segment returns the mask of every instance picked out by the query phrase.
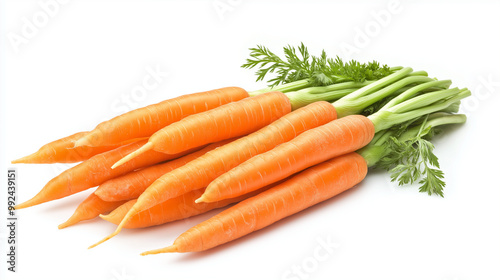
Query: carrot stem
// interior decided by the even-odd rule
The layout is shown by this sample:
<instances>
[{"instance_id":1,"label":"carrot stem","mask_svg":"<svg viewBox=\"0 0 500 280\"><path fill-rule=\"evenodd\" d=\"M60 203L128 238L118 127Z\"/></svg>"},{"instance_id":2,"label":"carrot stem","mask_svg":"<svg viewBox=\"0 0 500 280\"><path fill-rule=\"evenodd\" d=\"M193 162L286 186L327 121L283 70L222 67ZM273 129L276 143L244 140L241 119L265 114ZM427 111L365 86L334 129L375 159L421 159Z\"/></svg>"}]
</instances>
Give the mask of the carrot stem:
<instances>
[{"instance_id":1,"label":"carrot stem","mask_svg":"<svg viewBox=\"0 0 500 280\"><path fill-rule=\"evenodd\" d=\"M376 91L405 77L412 72L412 68L408 67L406 67L402 69L377 81L377 82L373 83L366 87L364 87L354 93L350 95L348 99L355 99L366 95Z\"/></svg>"},{"instance_id":2,"label":"carrot stem","mask_svg":"<svg viewBox=\"0 0 500 280\"><path fill-rule=\"evenodd\" d=\"M291 105L293 111L299 108L318 101L325 101L332 102L337 100L351 93L360 88L370 84L375 81L367 81L363 82L347 82L320 87L313 87L304 89L297 91L285 93L290 100Z\"/></svg>"},{"instance_id":3,"label":"carrot stem","mask_svg":"<svg viewBox=\"0 0 500 280\"><path fill-rule=\"evenodd\" d=\"M268 87L258 90L247 93L251 96L255 96L264 93L272 91L279 91L283 93L300 90L309 86L310 84L308 80L306 79L305 79L297 81L272 87Z\"/></svg>"},{"instance_id":4,"label":"carrot stem","mask_svg":"<svg viewBox=\"0 0 500 280\"><path fill-rule=\"evenodd\" d=\"M393 99L388 102L385 106L380 109L383 110L392 107L412 97L418 93L424 90L432 88L436 86L439 87L443 87L447 88L452 84L451 80L439 80L435 81L432 81L418 85L407 90Z\"/></svg>"},{"instance_id":5,"label":"carrot stem","mask_svg":"<svg viewBox=\"0 0 500 280\"><path fill-rule=\"evenodd\" d=\"M379 111L376 113L368 117L374 124L376 132L389 128L397 124L403 123L421 116L446 109L462 99L471 95L471 92L467 89L462 89L460 90L454 89L442 91L441 95L434 92L424 94L406 101L395 106L393 112L391 108ZM421 107L417 108L416 109L417 105ZM428 100L425 99L429 96Z\"/></svg>"},{"instance_id":6,"label":"carrot stem","mask_svg":"<svg viewBox=\"0 0 500 280\"><path fill-rule=\"evenodd\" d=\"M396 82L391 82L390 84L379 90L368 94L365 92L365 88L369 87L374 84L372 84L359 90L352 93L344 97L333 103L339 115L339 116L343 116L362 113L363 109L387 97L396 92L400 89L408 85L419 83L424 83L434 81L434 79L424 76L409 76L411 77L406 77ZM364 93L362 95L358 92ZM380 80L375 83L381 82Z\"/></svg>"}]
</instances>

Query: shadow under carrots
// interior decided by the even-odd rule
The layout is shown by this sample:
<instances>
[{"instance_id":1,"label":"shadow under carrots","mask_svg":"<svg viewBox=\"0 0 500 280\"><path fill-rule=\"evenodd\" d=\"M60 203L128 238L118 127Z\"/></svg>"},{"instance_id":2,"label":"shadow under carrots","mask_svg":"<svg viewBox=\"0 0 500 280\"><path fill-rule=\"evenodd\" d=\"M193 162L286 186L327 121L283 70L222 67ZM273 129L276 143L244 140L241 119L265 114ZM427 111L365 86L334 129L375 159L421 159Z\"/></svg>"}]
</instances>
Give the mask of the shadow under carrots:
<instances>
[{"instance_id":1,"label":"shadow under carrots","mask_svg":"<svg viewBox=\"0 0 500 280\"><path fill-rule=\"evenodd\" d=\"M248 242L248 240L257 239L264 235L269 231L275 230L275 228L296 222L298 220L305 218L306 215L310 215L310 212L315 211L319 211L319 209L325 208L339 200L358 191L358 189L363 187L364 183L365 182L361 182L354 187L334 197L310 207L304 210L278 221L271 225L235 240L208 250L207 251L190 253L173 253L181 256L173 262L182 262L198 260L218 253L230 247L235 247L245 242Z\"/></svg>"}]
</instances>

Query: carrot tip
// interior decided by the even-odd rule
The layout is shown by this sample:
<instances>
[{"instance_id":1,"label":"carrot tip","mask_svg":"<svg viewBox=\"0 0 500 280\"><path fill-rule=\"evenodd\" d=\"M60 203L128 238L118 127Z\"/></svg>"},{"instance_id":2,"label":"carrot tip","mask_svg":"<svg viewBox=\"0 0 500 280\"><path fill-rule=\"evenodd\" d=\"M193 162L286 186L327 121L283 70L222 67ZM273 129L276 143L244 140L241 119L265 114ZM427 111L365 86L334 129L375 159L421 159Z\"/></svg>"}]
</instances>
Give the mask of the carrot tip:
<instances>
[{"instance_id":1,"label":"carrot tip","mask_svg":"<svg viewBox=\"0 0 500 280\"><path fill-rule=\"evenodd\" d=\"M88 249L94 248L95 247L110 239L115 236L121 231L121 227L119 226L113 233L104 238L98 242L88 247Z\"/></svg>"},{"instance_id":2,"label":"carrot tip","mask_svg":"<svg viewBox=\"0 0 500 280\"><path fill-rule=\"evenodd\" d=\"M68 220L64 222L59 225L58 224L58 229L62 229L76 224L81 221L83 220L79 218L78 219L78 215L76 215L76 211Z\"/></svg>"},{"instance_id":3,"label":"carrot tip","mask_svg":"<svg viewBox=\"0 0 500 280\"><path fill-rule=\"evenodd\" d=\"M114 169L124 164L134 158L147 151L152 149L153 147L153 143L151 142L149 142L147 143L138 149L124 157L115 163L111 168L112 169Z\"/></svg>"},{"instance_id":4,"label":"carrot tip","mask_svg":"<svg viewBox=\"0 0 500 280\"><path fill-rule=\"evenodd\" d=\"M61 223L62 224L58 225L58 229L62 229L72 225L72 224L69 223L69 221L65 221L67 222Z\"/></svg>"},{"instance_id":5,"label":"carrot tip","mask_svg":"<svg viewBox=\"0 0 500 280\"><path fill-rule=\"evenodd\" d=\"M97 188L94 192L94 194L102 200L103 200L103 197L100 196L103 196L102 189L103 188Z\"/></svg>"},{"instance_id":6,"label":"carrot tip","mask_svg":"<svg viewBox=\"0 0 500 280\"><path fill-rule=\"evenodd\" d=\"M33 158L36 153L30 155L28 155L11 161L12 164L25 163L35 163L37 162L33 160Z\"/></svg>"},{"instance_id":7,"label":"carrot tip","mask_svg":"<svg viewBox=\"0 0 500 280\"><path fill-rule=\"evenodd\" d=\"M106 237L98 242L88 247L88 249L91 249L99 245L112 238L113 237L119 233L117 232L115 232L110 235Z\"/></svg>"},{"instance_id":8,"label":"carrot tip","mask_svg":"<svg viewBox=\"0 0 500 280\"><path fill-rule=\"evenodd\" d=\"M31 199L29 200L14 206L15 210L17 210L27 208L32 206L37 205L37 203L33 203L33 199Z\"/></svg>"},{"instance_id":9,"label":"carrot tip","mask_svg":"<svg viewBox=\"0 0 500 280\"><path fill-rule=\"evenodd\" d=\"M118 234L122 229L128 220L131 216L132 212L130 212L134 209L131 209L127 215L123 218L121 222L113 233L109 235L100 241L88 247L88 249L89 249L93 248L102 243L110 239ZM102 216L101 214L100 216Z\"/></svg>"},{"instance_id":10,"label":"carrot tip","mask_svg":"<svg viewBox=\"0 0 500 280\"><path fill-rule=\"evenodd\" d=\"M142 253L141 252L141 256L149 255L154 254L165 253L169 253L178 252L178 250L176 246L175 245L171 245L171 246L163 248L152 250L146 251Z\"/></svg>"},{"instance_id":11,"label":"carrot tip","mask_svg":"<svg viewBox=\"0 0 500 280\"><path fill-rule=\"evenodd\" d=\"M110 220L110 216L111 214L106 215L102 214L100 214L99 217L104 220L110 222L111 222Z\"/></svg>"},{"instance_id":12,"label":"carrot tip","mask_svg":"<svg viewBox=\"0 0 500 280\"><path fill-rule=\"evenodd\" d=\"M195 200L195 203L202 203L207 202L206 199L205 195L202 195L201 197Z\"/></svg>"}]
</instances>

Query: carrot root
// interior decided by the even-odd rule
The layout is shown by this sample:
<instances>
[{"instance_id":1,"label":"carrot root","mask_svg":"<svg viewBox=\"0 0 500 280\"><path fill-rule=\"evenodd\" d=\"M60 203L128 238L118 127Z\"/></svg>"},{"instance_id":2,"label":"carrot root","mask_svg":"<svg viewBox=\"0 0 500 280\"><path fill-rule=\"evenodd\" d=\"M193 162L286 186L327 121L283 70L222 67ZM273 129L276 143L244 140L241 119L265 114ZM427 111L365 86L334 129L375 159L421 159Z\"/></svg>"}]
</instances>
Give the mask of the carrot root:
<instances>
[{"instance_id":1,"label":"carrot root","mask_svg":"<svg viewBox=\"0 0 500 280\"><path fill-rule=\"evenodd\" d=\"M11 161L12 164L27 163L32 163L35 156L36 152L35 153L25 156L15 160Z\"/></svg>"},{"instance_id":2,"label":"carrot root","mask_svg":"<svg viewBox=\"0 0 500 280\"><path fill-rule=\"evenodd\" d=\"M81 221L82 220L78 219L75 215L72 215L68 220L64 222L59 225L58 224L58 229L63 229L70 226L74 225Z\"/></svg>"},{"instance_id":3,"label":"carrot root","mask_svg":"<svg viewBox=\"0 0 500 280\"><path fill-rule=\"evenodd\" d=\"M131 217L140 212L140 208L137 206L140 206L136 203L127 213L118 226L114 232L96 243L88 247L88 249L94 248L95 247L103 243L112 238L121 232L121 231Z\"/></svg>"},{"instance_id":4,"label":"carrot root","mask_svg":"<svg viewBox=\"0 0 500 280\"><path fill-rule=\"evenodd\" d=\"M115 236L119 233L118 228L115 232L109 235L103 239L96 243L88 247L88 249L91 249L101 244Z\"/></svg>"},{"instance_id":5,"label":"carrot root","mask_svg":"<svg viewBox=\"0 0 500 280\"><path fill-rule=\"evenodd\" d=\"M237 87L226 87L218 89L190 94L184 95L130 111L106 121L100 123L91 131L86 135L75 140L72 144L76 147L81 146L100 146L120 143L134 138L149 137L159 130L186 117L213 109L225 104L237 101L249 97L248 93L244 89Z\"/></svg>"},{"instance_id":6,"label":"carrot root","mask_svg":"<svg viewBox=\"0 0 500 280\"><path fill-rule=\"evenodd\" d=\"M78 223L82 221L93 219L97 217L101 214L109 212L115 209L126 202L124 201L115 201L109 202L101 200L94 192L88 196L85 200L80 203L70 218L65 222L59 225L58 228L61 229L71 226Z\"/></svg>"},{"instance_id":7,"label":"carrot root","mask_svg":"<svg viewBox=\"0 0 500 280\"><path fill-rule=\"evenodd\" d=\"M195 203L204 203L209 202L205 200L206 198L204 194L202 196L195 200Z\"/></svg>"},{"instance_id":8,"label":"carrot root","mask_svg":"<svg viewBox=\"0 0 500 280\"><path fill-rule=\"evenodd\" d=\"M13 207L17 210L26 208L34 206L45 202L45 198L44 200L43 197L40 193L34 197L22 203L16 205Z\"/></svg>"},{"instance_id":9,"label":"carrot root","mask_svg":"<svg viewBox=\"0 0 500 280\"><path fill-rule=\"evenodd\" d=\"M76 215L72 215L68 220L64 222L59 225L58 224L58 229L63 229L70 226L74 225L79 222L81 221L74 216Z\"/></svg>"},{"instance_id":10,"label":"carrot root","mask_svg":"<svg viewBox=\"0 0 500 280\"><path fill-rule=\"evenodd\" d=\"M140 255L143 256L155 254L166 253L173 253L178 252L178 248L174 245L171 245L171 246L163 248L146 251L141 253Z\"/></svg>"},{"instance_id":11,"label":"carrot root","mask_svg":"<svg viewBox=\"0 0 500 280\"><path fill-rule=\"evenodd\" d=\"M172 247L152 251L155 253L174 252L197 252L204 251L229 242L271 225L276 222L326 200L353 187L364 179L367 173L368 169L365 159L355 152L337 157L314 166L301 172L286 180L282 183L259 194L251 197L225 210L193 227L176 238Z\"/></svg>"},{"instance_id":12,"label":"carrot root","mask_svg":"<svg viewBox=\"0 0 500 280\"><path fill-rule=\"evenodd\" d=\"M111 169L114 169L124 164L134 158L145 152L151 150L153 147L153 143L151 142L149 142L147 143L138 149L124 157L119 160L113 165L112 165Z\"/></svg>"}]
</instances>

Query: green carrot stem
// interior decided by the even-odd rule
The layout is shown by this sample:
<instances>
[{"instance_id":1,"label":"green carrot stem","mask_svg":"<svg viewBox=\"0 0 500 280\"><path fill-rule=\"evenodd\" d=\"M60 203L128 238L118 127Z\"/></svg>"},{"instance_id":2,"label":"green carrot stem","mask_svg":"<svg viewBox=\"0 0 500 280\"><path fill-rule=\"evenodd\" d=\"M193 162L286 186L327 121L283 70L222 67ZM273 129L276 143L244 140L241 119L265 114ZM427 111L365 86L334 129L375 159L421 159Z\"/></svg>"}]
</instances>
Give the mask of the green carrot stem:
<instances>
[{"instance_id":1,"label":"green carrot stem","mask_svg":"<svg viewBox=\"0 0 500 280\"><path fill-rule=\"evenodd\" d=\"M431 92L418 96L389 108L386 110L396 113L401 113L420 108L441 100L451 97L459 93L461 91L457 88L448 89L444 90Z\"/></svg>"},{"instance_id":2,"label":"green carrot stem","mask_svg":"<svg viewBox=\"0 0 500 280\"><path fill-rule=\"evenodd\" d=\"M310 83L307 79L303 79L303 80L296 81L276 86L272 87L268 87L258 90L250 92L249 93L250 96L254 96L260 94L272 91L279 91L285 93L293 91L296 91L307 87L311 84Z\"/></svg>"},{"instance_id":3,"label":"green carrot stem","mask_svg":"<svg viewBox=\"0 0 500 280\"><path fill-rule=\"evenodd\" d=\"M322 101L333 102L357 90L357 88L348 88L350 89L345 89L327 92L321 93L312 94L308 93L292 92L286 94L290 99L292 110L295 110L299 108L318 101Z\"/></svg>"},{"instance_id":4,"label":"green carrot stem","mask_svg":"<svg viewBox=\"0 0 500 280\"><path fill-rule=\"evenodd\" d=\"M382 110L387 109L392 107L414 96L420 92L422 92L427 89L431 89L435 87L447 88L452 84L451 80L443 80L439 81L432 81L421 84L411 88L396 97L388 102L385 106L380 109Z\"/></svg>"},{"instance_id":5,"label":"green carrot stem","mask_svg":"<svg viewBox=\"0 0 500 280\"><path fill-rule=\"evenodd\" d=\"M435 127L443 125L452 124L460 124L465 123L467 119L466 115L462 114L452 114L441 112L438 113L430 114L425 125L423 129L430 127ZM399 136L398 139L401 141L406 141L416 136L419 130L418 126L410 128Z\"/></svg>"},{"instance_id":6,"label":"green carrot stem","mask_svg":"<svg viewBox=\"0 0 500 280\"><path fill-rule=\"evenodd\" d=\"M286 94L290 99L292 106L292 110L302 107L314 102L323 101L334 102L360 88L365 87L377 81L368 80L363 82L344 82L327 86L310 87L299 90L286 93ZM408 77L422 77L427 75L427 72L423 71L417 71L409 74ZM406 90L410 89L414 85L403 87L392 93L395 97ZM436 86L429 86L428 90L430 91L437 90L447 87L437 87L441 84L437 83ZM362 110L368 105L362 105ZM427 80L431 78L421 78ZM421 80L417 78L416 80Z\"/></svg>"},{"instance_id":7,"label":"green carrot stem","mask_svg":"<svg viewBox=\"0 0 500 280\"><path fill-rule=\"evenodd\" d=\"M366 94L360 95L360 92L382 80L382 79L378 81L360 89L344 97L333 103L333 104L337 110L339 117L355 114L359 114L365 108L393 94L400 89L408 85L415 84L424 83L432 81L435 79L424 76L411 76L409 77L405 77L397 81L384 86L383 88L370 94Z\"/></svg>"},{"instance_id":8,"label":"green carrot stem","mask_svg":"<svg viewBox=\"0 0 500 280\"><path fill-rule=\"evenodd\" d=\"M402 69L395 72L394 73L383 78L374 83L373 83L368 86L364 87L353 93L348 96L344 97L347 99L355 99L359 97L364 96L368 94L376 91L403 78L412 72L412 68L408 67L406 67Z\"/></svg>"},{"instance_id":9,"label":"green carrot stem","mask_svg":"<svg viewBox=\"0 0 500 280\"><path fill-rule=\"evenodd\" d=\"M415 71L407 75L410 76L428 76L428 73L425 71L421 70L419 71Z\"/></svg>"},{"instance_id":10,"label":"green carrot stem","mask_svg":"<svg viewBox=\"0 0 500 280\"><path fill-rule=\"evenodd\" d=\"M471 92L467 89L462 89L457 93L455 89L451 89L444 95L443 95L441 100L437 101L435 92L427 93L409 100L397 105L398 107L396 112L390 110L381 110L370 116L367 118L370 118L374 124L376 132L389 128L397 124L403 123L422 116L428 114L446 109L462 99L471 95ZM429 100L424 98L429 95ZM416 109L417 105L421 107ZM455 92L454 95L450 93Z\"/></svg>"}]
</instances>

